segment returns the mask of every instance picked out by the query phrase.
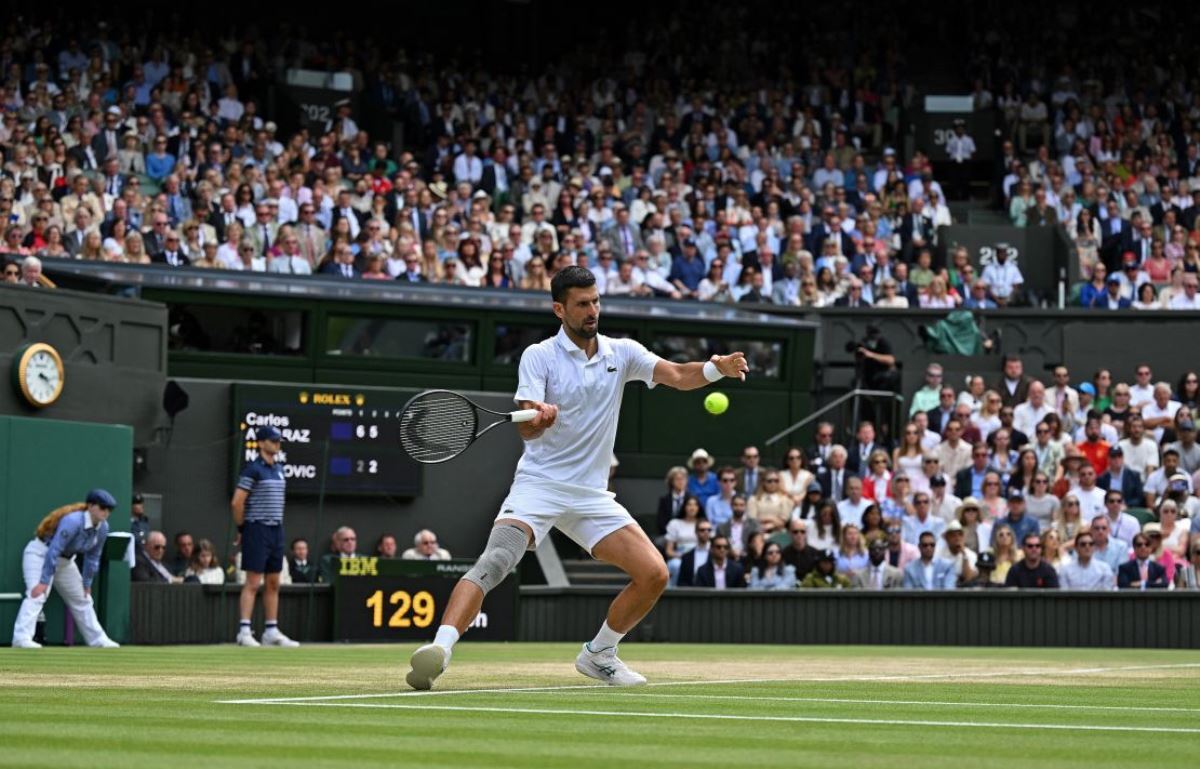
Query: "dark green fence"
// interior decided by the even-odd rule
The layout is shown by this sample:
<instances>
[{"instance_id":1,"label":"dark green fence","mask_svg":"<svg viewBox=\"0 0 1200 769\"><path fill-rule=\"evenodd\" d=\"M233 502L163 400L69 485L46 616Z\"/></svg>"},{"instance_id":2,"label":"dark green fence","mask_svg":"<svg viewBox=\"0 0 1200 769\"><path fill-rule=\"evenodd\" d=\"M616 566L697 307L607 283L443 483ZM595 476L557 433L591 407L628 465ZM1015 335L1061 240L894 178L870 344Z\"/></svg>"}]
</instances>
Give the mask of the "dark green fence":
<instances>
[{"instance_id":1,"label":"dark green fence","mask_svg":"<svg viewBox=\"0 0 1200 769\"><path fill-rule=\"evenodd\" d=\"M648 617L628 637L635 641L710 643L954 645L961 646L1196 648L1200 645L1200 593L1174 592L1145 593L1139 592L1082 593L1072 592L964 591L960 592L876 591L715 592L710 590L684 589L668 591ZM602 587L550 588L522 587L518 638L524 641L576 641L592 637L617 589Z\"/></svg>"},{"instance_id":2,"label":"dark green fence","mask_svg":"<svg viewBox=\"0 0 1200 769\"><path fill-rule=\"evenodd\" d=\"M667 592L649 616L630 635L629 640L645 642L714 643L996 646L1098 648L1200 648L1200 592L1112 592L1108 593L988 591L938 593L911 591L869 591L723 592L681 588ZM231 642L236 628L238 586L133 584L131 592L133 642L143 644ZM555 588L528 586L520 588L517 639L532 642L575 642L593 636L617 590L609 587ZM331 641L333 594L327 586L292 586L281 589L280 627L291 637L306 642ZM254 620L261 630L261 602Z\"/></svg>"}]
</instances>

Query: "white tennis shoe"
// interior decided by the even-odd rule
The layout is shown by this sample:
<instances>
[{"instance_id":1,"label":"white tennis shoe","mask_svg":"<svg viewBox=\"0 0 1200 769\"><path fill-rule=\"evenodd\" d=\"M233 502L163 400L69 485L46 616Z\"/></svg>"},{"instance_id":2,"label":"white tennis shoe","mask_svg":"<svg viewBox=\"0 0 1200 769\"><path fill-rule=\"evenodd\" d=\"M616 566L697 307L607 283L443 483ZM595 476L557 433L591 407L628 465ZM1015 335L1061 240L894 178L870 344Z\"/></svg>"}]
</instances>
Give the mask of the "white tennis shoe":
<instances>
[{"instance_id":1,"label":"white tennis shoe","mask_svg":"<svg viewBox=\"0 0 1200 769\"><path fill-rule=\"evenodd\" d=\"M446 649L436 644L431 643L422 646L415 650L410 659L410 670L406 676L406 681L414 690L428 690L432 688L433 683L446 668L449 662L449 655Z\"/></svg>"},{"instance_id":2,"label":"white tennis shoe","mask_svg":"<svg viewBox=\"0 0 1200 769\"><path fill-rule=\"evenodd\" d=\"M95 644L95 648L120 648L120 644L114 641L106 636L102 640Z\"/></svg>"},{"instance_id":3,"label":"white tennis shoe","mask_svg":"<svg viewBox=\"0 0 1200 769\"><path fill-rule=\"evenodd\" d=\"M246 631L244 632L239 632L236 638L236 643L238 646L251 647L260 647L261 645L258 640L254 638L252 632Z\"/></svg>"},{"instance_id":4,"label":"white tennis shoe","mask_svg":"<svg viewBox=\"0 0 1200 769\"><path fill-rule=\"evenodd\" d=\"M42 645L32 640L15 640L11 643L13 648L24 649L38 649L42 648Z\"/></svg>"},{"instance_id":5,"label":"white tennis shoe","mask_svg":"<svg viewBox=\"0 0 1200 769\"><path fill-rule=\"evenodd\" d=\"M269 646L275 646L287 648L295 648L300 646L299 642L295 641L284 634L276 628L273 627L266 630L262 637L262 645Z\"/></svg>"},{"instance_id":6,"label":"white tennis shoe","mask_svg":"<svg viewBox=\"0 0 1200 769\"><path fill-rule=\"evenodd\" d=\"M647 681L645 677L632 670L616 656L616 647L610 647L597 652L592 652L586 642L575 661L576 670L586 676L603 682L611 686L636 686L645 685Z\"/></svg>"}]
</instances>

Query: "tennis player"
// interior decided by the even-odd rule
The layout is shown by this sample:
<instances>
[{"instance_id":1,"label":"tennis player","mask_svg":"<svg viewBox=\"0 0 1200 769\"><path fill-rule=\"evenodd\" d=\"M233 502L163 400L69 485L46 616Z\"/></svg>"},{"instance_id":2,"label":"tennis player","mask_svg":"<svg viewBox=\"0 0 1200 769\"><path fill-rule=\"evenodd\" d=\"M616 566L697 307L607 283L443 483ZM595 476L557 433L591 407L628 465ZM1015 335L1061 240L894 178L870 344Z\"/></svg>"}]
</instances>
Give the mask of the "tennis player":
<instances>
[{"instance_id":1,"label":"tennis player","mask_svg":"<svg viewBox=\"0 0 1200 769\"><path fill-rule=\"evenodd\" d=\"M551 283L554 313L563 324L557 335L527 348L522 355L515 399L522 409L537 409L534 420L516 425L525 443L510 492L501 507L482 555L454 589L433 642L414 651L406 681L415 689L428 690L449 663L454 645L480 611L485 595L506 578L528 549L534 549L555 526L597 558L620 568L632 579L612 604L596 637L583 645L575 664L579 673L615 686L643 685L647 679L627 667L617 656L617 644L651 610L667 584L669 575L662 557L630 515L606 489L623 391L627 381L642 381L651 387L661 384L680 390L698 389L727 376L744 381L748 368L743 352L713 357L708 362L674 363L659 358L633 339L611 339L598 333L600 301L592 272L572 265L557 273Z\"/></svg>"}]
</instances>

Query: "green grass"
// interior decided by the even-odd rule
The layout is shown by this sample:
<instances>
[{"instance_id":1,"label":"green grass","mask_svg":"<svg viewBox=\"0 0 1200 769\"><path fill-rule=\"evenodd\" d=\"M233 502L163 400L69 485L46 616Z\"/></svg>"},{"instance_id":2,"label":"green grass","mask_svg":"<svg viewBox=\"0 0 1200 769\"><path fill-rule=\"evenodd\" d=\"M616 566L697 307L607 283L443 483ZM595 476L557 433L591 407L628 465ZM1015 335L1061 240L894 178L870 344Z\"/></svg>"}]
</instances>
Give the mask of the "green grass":
<instances>
[{"instance_id":1,"label":"green grass","mask_svg":"<svg viewBox=\"0 0 1200 769\"><path fill-rule=\"evenodd\" d=\"M185 763L202 767L570 767L939 767L1126 767L1186 762L1200 740L1200 704L1194 696L1200 681L1200 652L860 647L625 645L621 656L656 683L702 682L631 689L591 688L407 696L402 678L410 646L309 646L295 650L208 647L0 650L0 767L170 767ZM436 691L587 685L573 670L573 644L462 644ZM226 704L222 700L377 694L392 696L288 703ZM707 683L727 679L788 679L755 682Z\"/></svg>"}]
</instances>

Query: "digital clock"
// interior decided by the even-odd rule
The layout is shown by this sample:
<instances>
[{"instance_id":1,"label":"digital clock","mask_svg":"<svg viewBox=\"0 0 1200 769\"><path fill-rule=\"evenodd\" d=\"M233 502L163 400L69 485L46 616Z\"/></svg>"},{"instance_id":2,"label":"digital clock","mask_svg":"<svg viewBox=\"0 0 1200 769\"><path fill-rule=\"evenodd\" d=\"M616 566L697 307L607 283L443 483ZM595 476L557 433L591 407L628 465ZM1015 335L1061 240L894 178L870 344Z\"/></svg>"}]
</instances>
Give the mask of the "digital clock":
<instances>
[{"instance_id":1,"label":"digital clock","mask_svg":"<svg viewBox=\"0 0 1200 769\"><path fill-rule=\"evenodd\" d=\"M269 425L282 433L281 456L290 494L387 494L397 496L417 496L421 490L421 468L402 450L399 439L400 410L415 390L276 385L236 385L233 389L235 435L233 468L234 478L244 464L258 456L257 431Z\"/></svg>"}]
</instances>

